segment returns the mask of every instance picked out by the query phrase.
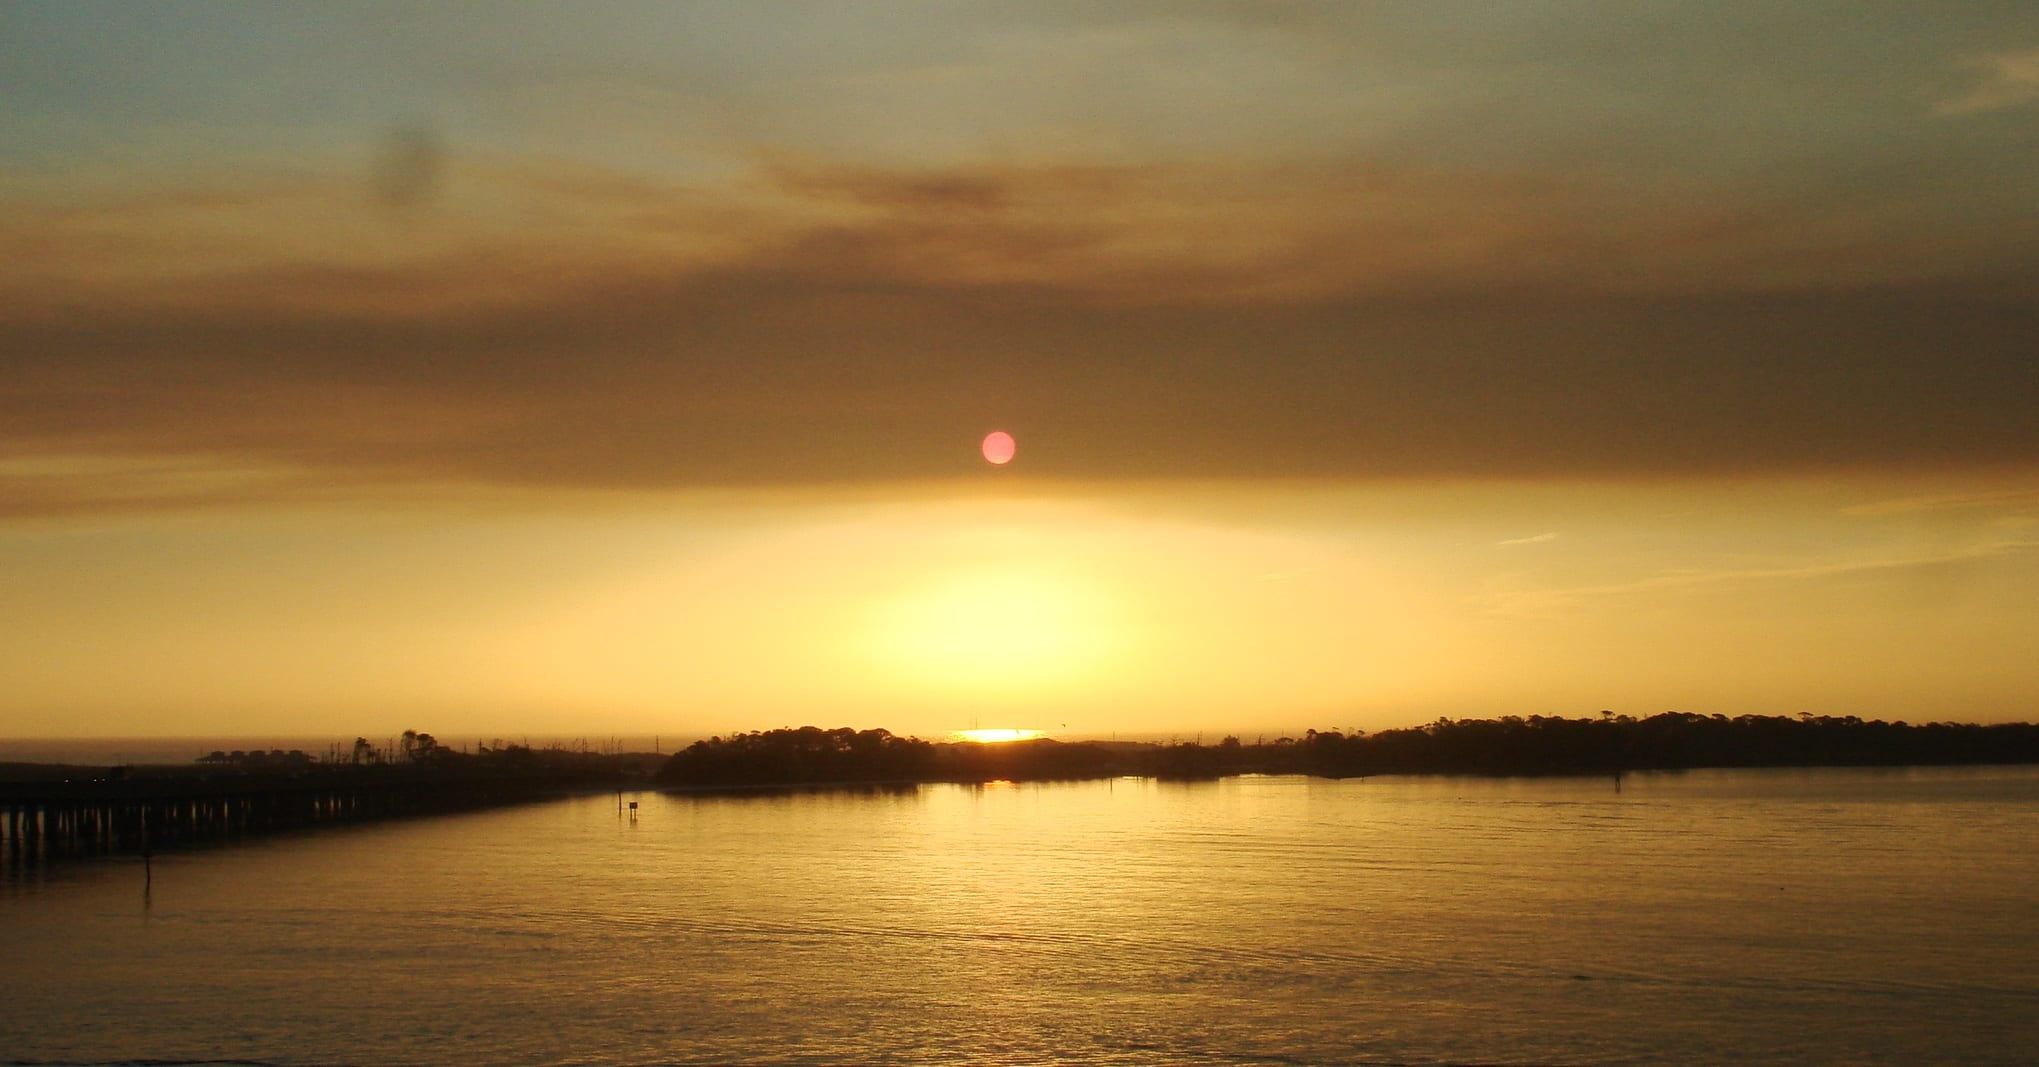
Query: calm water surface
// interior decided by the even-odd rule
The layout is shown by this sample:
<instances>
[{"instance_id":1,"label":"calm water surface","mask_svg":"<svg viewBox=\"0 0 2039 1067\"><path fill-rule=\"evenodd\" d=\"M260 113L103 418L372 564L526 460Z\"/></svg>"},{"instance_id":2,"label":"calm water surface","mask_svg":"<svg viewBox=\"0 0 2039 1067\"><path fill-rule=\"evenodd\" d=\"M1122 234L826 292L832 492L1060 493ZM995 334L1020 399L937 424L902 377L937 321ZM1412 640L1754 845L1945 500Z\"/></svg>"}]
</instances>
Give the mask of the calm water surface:
<instances>
[{"instance_id":1,"label":"calm water surface","mask_svg":"<svg viewBox=\"0 0 2039 1067\"><path fill-rule=\"evenodd\" d=\"M46 869L0 888L0 1061L238 1060L280 1064L877 1063L2029 1063L2039 1052L2039 770L1978 769L1716 772L1589 780L1243 778L1191 785L1138 781L741 796L642 796L634 819L611 796L315 834L156 858L147 895L137 858Z\"/></svg>"}]
</instances>

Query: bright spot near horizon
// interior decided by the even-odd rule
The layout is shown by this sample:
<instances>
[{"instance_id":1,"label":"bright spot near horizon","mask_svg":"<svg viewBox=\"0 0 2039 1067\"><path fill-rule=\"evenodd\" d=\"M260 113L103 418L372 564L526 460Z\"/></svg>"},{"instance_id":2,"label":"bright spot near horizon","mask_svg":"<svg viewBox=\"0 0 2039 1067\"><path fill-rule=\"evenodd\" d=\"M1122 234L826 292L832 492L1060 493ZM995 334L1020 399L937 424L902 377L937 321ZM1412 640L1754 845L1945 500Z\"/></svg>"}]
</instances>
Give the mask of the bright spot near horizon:
<instances>
[{"instance_id":1,"label":"bright spot near horizon","mask_svg":"<svg viewBox=\"0 0 2039 1067\"><path fill-rule=\"evenodd\" d=\"M978 743L1002 743L1035 739L1045 736L1042 730L1003 728L987 728L955 731L953 735L957 740Z\"/></svg>"},{"instance_id":2,"label":"bright spot near horizon","mask_svg":"<svg viewBox=\"0 0 2039 1067\"><path fill-rule=\"evenodd\" d=\"M1086 677L1096 668L1111 640L1102 595L1080 580L1041 567L989 567L940 573L906 588L877 607L860 627L873 658L896 679L943 692L1012 695L1066 686Z\"/></svg>"},{"instance_id":3,"label":"bright spot near horizon","mask_svg":"<svg viewBox=\"0 0 2039 1067\"><path fill-rule=\"evenodd\" d=\"M985 460L994 465L1004 465L1012 460L1016 452L1016 443L1011 434L1001 430L986 435L981 444L981 450Z\"/></svg>"}]
</instances>

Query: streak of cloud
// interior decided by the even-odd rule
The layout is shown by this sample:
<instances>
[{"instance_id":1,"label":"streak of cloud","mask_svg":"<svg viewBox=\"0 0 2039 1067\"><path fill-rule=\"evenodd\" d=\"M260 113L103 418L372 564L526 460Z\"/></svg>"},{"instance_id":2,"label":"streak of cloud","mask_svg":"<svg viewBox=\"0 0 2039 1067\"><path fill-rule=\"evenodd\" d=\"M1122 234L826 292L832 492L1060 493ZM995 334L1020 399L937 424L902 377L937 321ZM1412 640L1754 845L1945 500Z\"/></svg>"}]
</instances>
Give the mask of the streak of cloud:
<instances>
[{"instance_id":1,"label":"streak of cloud","mask_svg":"<svg viewBox=\"0 0 2039 1067\"><path fill-rule=\"evenodd\" d=\"M1896 580L1916 596L1921 589L1945 585L1948 577L1960 569L1993 560L2039 554L2039 540L2012 537L1949 551L1874 559L1813 563L1787 566L1727 568L1660 574L1628 581L1519 591L1496 597L1489 606L1496 615L1542 617L1579 611L1600 600L1642 597L1652 598L1733 587L1746 596L1749 589L1780 584L1863 578Z\"/></svg>"},{"instance_id":2,"label":"streak of cloud","mask_svg":"<svg viewBox=\"0 0 2039 1067\"><path fill-rule=\"evenodd\" d=\"M1909 496L1875 501L1841 508L1841 514L1867 516L1918 514L1985 509L2023 508L2039 513L2039 488L2021 487Z\"/></svg>"},{"instance_id":3,"label":"streak of cloud","mask_svg":"<svg viewBox=\"0 0 2039 1067\"><path fill-rule=\"evenodd\" d=\"M1973 59L1966 65L1982 74L1980 80L1967 91L1943 101L1936 110L1943 115L1966 115L2026 106L2039 100L2039 47L2017 51L1999 53Z\"/></svg>"}]
</instances>

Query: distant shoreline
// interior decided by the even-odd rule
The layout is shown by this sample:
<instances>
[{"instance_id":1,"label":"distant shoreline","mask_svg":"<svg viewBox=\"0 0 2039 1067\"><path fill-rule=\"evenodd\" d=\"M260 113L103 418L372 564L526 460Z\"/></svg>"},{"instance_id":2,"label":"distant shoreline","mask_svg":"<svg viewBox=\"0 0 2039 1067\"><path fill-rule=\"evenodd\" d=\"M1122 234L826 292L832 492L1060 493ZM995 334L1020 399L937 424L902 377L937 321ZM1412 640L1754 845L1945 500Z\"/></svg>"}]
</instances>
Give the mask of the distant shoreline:
<instances>
[{"instance_id":1,"label":"distant shoreline","mask_svg":"<svg viewBox=\"0 0 2039 1067\"><path fill-rule=\"evenodd\" d=\"M1298 774L1335 778L1414 774L1502 777L1611 776L1634 772L1746 767L1917 766L2039 763L2039 726L2027 724L1902 723L1826 717L1705 716L1669 712L1643 719L1608 714L1591 720L1542 717L1436 721L1425 726L1373 734L1307 731L1304 736L1248 745L1231 736L1217 743L1059 742L1047 738L999 743L934 743L877 730L802 728L755 732L699 741L668 759L658 777L663 786L679 788L750 786L762 788L841 784L1065 780L1131 776L1167 779L1208 779L1243 774Z\"/></svg>"},{"instance_id":2,"label":"distant shoreline","mask_svg":"<svg viewBox=\"0 0 2039 1067\"><path fill-rule=\"evenodd\" d=\"M1350 778L1397 775L1508 777L1605 776L1712 768L1890 767L2039 764L2039 727L2032 724L1895 723L1846 717L1705 716L1671 712L1641 719L1608 714L1586 720L1547 717L1453 720L1371 734L1317 731L1250 745L1231 735L1214 744L1080 741L932 742L875 729L800 727L699 740L671 756L506 745L462 753L442 746L429 734L407 732L394 750L359 739L343 761L284 750L213 751L186 765L101 765L0 762L0 834L9 856L141 851L324 824L473 810L570 794L637 789L732 793L814 788L902 790L926 784L1092 780L1125 777L1187 781L1255 774Z\"/></svg>"},{"instance_id":3,"label":"distant shoreline","mask_svg":"<svg viewBox=\"0 0 2039 1067\"><path fill-rule=\"evenodd\" d=\"M505 745L469 753L441 747L427 734L408 735L420 748L393 750L369 745L339 761L294 750L211 752L187 762L0 759L0 782L16 787L35 782L127 780L120 790L132 794L143 781L201 779L249 786L257 778L295 781L339 774L426 779L546 776L682 787L861 785L1115 777L1208 778L1242 774L1302 774L1333 778L1396 774L1433 774L1502 777L1599 776L1641 771L1744 767L1913 766L2039 763L2039 724L1910 723L1823 716L1706 716L1675 712L1640 718L1604 713L1598 718L1524 717L1437 720L1421 726L1370 733L1308 730L1302 736L1247 743L1232 735L1215 743L1033 739L989 743L925 740L878 729L786 728L702 739L674 753L589 751L584 748Z\"/></svg>"},{"instance_id":4,"label":"distant shoreline","mask_svg":"<svg viewBox=\"0 0 2039 1067\"><path fill-rule=\"evenodd\" d=\"M1230 735L1217 743L1062 742L1044 738L1005 742L931 742L875 729L801 727L700 740L669 757L653 753L603 753L509 745L467 754L442 747L428 734L407 732L396 751L359 740L346 761L313 759L302 751L215 751L189 764L125 766L0 762L0 856L8 866L57 858L200 845L317 826L475 810L593 792L654 789L691 793L758 793L812 789L910 790L926 784L1095 780L1122 777L1191 782L1251 774L1352 778L1395 775L1507 777L1614 777L1632 773L1723 768L1908 767L2039 764L2039 725L1907 724L1844 718L1725 717L1669 713L1651 717L1442 719L1421 727L1372 734L1306 731L1305 736L1249 745Z\"/></svg>"}]
</instances>

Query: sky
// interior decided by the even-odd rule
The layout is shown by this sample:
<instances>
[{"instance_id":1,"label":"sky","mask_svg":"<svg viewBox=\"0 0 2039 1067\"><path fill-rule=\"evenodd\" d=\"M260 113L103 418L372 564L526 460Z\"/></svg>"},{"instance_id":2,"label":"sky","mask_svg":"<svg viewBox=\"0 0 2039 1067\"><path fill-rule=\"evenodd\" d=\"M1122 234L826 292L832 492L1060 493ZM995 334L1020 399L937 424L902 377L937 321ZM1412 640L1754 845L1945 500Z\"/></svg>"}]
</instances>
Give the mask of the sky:
<instances>
[{"instance_id":1,"label":"sky","mask_svg":"<svg viewBox=\"0 0 2039 1067\"><path fill-rule=\"evenodd\" d=\"M1444 716L1811 713L1911 720L2032 720L2039 711L2039 63L2039 9L2028 3L940 3L151 5L0 3L0 679L0 736L704 734L812 723L921 733L1008 726L1070 736L1397 728ZM989 466L977 446L994 429L1016 438L1014 461Z\"/></svg>"}]
</instances>

